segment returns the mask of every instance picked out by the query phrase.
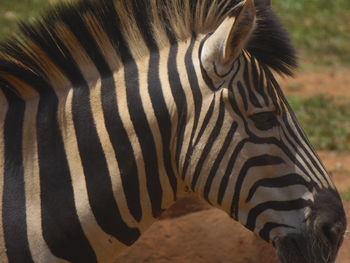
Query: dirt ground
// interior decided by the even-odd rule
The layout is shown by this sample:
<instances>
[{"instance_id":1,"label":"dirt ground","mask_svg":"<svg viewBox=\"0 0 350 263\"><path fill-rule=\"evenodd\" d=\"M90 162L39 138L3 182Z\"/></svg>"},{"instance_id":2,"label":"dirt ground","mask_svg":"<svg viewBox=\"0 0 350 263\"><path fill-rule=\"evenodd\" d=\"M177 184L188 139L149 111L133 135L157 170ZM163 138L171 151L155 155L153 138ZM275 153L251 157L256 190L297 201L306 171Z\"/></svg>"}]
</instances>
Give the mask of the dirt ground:
<instances>
[{"instance_id":1,"label":"dirt ground","mask_svg":"<svg viewBox=\"0 0 350 263\"><path fill-rule=\"evenodd\" d=\"M209 206L192 195L191 197L178 203L164 214L161 220L157 222L130 248L123 253L115 263L278 263L273 248L227 216L226 214ZM345 99L350 99L350 72L324 72L322 73L308 73L298 74L295 79L280 80L281 86L285 88L285 92L290 95L309 96L319 93L328 94ZM332 174L339 191L347 191L350 187L350 153L320 152L320 156L328 171ZM338 258L337 263L350 263L350 234L346 236ZM344 202L345 208L350 222L350 202Z\"/></svg>"},{"instance_id":2,"label":"dirt ground","mask_svg":"<svg viewBox=\"0 0 350 263\"><path fill-rule=\"evenodd\" d=\"M331 95L335 97L343 97L350 98L350 70L346 70L342 71L331 72L333 71L317 72L297 73L294 78L289 78L285 79L280 77L277 77L278 80L285 93L289 95L296 95L300 96L305 97L311 96L317 94L327 94Z\"/></svg>"}]
</instances>

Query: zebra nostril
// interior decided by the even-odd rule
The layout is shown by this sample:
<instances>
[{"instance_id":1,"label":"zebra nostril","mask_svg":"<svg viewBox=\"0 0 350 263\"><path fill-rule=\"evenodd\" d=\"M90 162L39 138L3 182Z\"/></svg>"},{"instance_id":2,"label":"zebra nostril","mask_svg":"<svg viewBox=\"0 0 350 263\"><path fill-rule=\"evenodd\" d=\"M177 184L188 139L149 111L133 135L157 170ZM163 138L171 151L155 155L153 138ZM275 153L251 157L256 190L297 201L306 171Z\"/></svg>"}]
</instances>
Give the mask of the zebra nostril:
<instances>
[{"instance_id":1,"label":"zebra nostril","mask_svg":"<svg viewBox=\"0 0 350 263\"><path fill-rule=\"evenodd\" d=\"M316 197L313 205L311 209L312 210L310 220L315 232L313 233L319 238L320 242L322 240L331 247L336 250L342 242L344 233L346 228L346 222L345 213L339 196L336 192L329 189L324 189L319 192Z\"/></svg>"},{"instance_id":2,"label":"zebra nostril","mask_svg":"<svg viewBox=\"0 0 350 263\"><path fill-rule=\"evenodd\" d=\"M344 233L342 225L339 222L335 224L325 223L324 224L321 228L323 234L326 239L333 247L338 248L342 242L344 237Z\"/></svg>"},{"instance_id":3,"label":"zebra nostril","mask_svg":"<svg viewBox=\"0 0 350 263\"><path fill-rule=\"evenodd\" d=\"M327 223L325 223L322 227L322 232L326 239L332 244L336 244L338 243L339 235L340 233L334 229L334 228L331 224Z\"/></svg>"}]
</instances>

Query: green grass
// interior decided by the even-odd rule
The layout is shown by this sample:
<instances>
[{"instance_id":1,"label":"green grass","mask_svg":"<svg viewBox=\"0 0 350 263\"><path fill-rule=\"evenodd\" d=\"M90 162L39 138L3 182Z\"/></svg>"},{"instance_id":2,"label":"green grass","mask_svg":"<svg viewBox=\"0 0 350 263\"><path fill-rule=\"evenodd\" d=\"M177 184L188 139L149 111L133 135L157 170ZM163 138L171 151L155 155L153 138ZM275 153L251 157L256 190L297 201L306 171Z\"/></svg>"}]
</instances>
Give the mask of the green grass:
<instances>
[{"instance_id":1,"label":"green grass","mask_svg":"<svg viewBox=\"0 0 350 263\"><path fill-rule=\"evenodd\" d=\"M350 151L350 104L341 104L337 103L332 99L324 95L319 95L305 99L298 97L289 97L288 100L302 126L314 147L319 150L346 151Z\"/></svg>"},{"instance_id":2,"label":"green grass","mask_svg":"<svg viewBox=\"0 0 350 263\"><path fill-rule=\"evenodd\" d=\"M346 191L341 193L341 196L344 201L350 201L350 188Z\"/></svg>"},{"instance_id":3,"label":"green grass","mask_svg":"<svg viewBox=\"0 0 350 263\"><path fill-rule=\"evenodd\" d=\"M2 39L9 35L13 32L17 30L17 25L18 21L28 21L35 17L49 5L49 0L0 0L0 39Z\"/></svg>"},{"instance_id":4,"label":"green grass","mask_svg":"<svg viewBox=\"0 0 350 263\"><path fill-rule=\"evenodd\" d=\"M276 0L272 3L276 8L280 17L283 21L291 34L292 38L296 44L300 51L300 55L303 63L310 65L314 68L319 66L336 67L350 66L350 0Z\"/></svg>"}]
</instances>

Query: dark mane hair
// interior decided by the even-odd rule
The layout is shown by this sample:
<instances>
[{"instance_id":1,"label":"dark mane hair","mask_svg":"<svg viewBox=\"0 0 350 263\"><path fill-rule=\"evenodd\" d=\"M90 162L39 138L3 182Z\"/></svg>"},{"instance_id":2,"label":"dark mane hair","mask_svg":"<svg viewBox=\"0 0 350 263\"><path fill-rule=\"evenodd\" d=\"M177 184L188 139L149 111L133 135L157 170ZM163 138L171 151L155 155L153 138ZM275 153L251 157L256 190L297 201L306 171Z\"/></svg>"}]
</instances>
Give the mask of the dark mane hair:
<instances>
[{"instance_id":1,"label":"dark mane hair","mask_svg":"<svg viewBox=\"0 0 350 263\"><path fill-rule=\"evenodd\" d=\"M0 43L0 84L5 85L6 76L17 76L21 79L26 78L32 82L39 79L47 82L52 74L64 76L65 70L75 63L74 56L70 50L77 43L83 48L88 57L94 61L109 52L105 47L113 47L115 55L115 70L130 59L135 59L144 56L153 50L159 49L175 42L194 37L199 34L206 34L214 31L227 16L234 14L235 7L240 1L230 0L86 0L71 4L60 4L53 7L42 17L32 24L22 23L18 35L10 37L7 41ZM291 74L296 65L296 56L287 33L271 9L260 0L256 0L257 12L257 27L246 47L248 51L262 63L279 73Z\"/></svg>"},{"instance_id":2,"label":"dark mane hair","mask_svg":"<svg viewBox=\"0 0 350 263\"><path fill-rule=\"evenodd\" d=\"M264 1L256 0L257 16L257 27L247 45L247 50L253 55L262 63L279 73L282 73L288 75L292 75L297 65L297 58L295 49L293 46L288 33L284 28L280 20L269 6L264 5Z\"/></svg>"}]
</instances>

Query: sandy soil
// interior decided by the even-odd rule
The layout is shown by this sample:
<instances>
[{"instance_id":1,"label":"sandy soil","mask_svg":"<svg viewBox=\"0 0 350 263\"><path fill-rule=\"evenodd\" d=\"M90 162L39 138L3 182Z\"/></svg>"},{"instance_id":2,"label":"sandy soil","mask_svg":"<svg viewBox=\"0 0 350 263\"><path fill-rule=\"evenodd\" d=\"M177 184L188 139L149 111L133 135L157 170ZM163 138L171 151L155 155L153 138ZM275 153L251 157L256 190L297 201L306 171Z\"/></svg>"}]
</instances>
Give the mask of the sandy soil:
<instances>
[{"instance_id":1,"label":"sandy soil","mask_svg":"<svg viewBox=\"0 0 350 263\"><path fill-rule=\"evenodd\" d=\"M222 212L209 206L192 195L190 198L181 201L163 215L162 219L154 224L132 247L125 251L115 263L278 263L273 248L227 216ZM328 94L346 99L350 98L350 72L328 72L324 73L305 73L297 75L295 79L281 80L280 82L286 93L290 95L309 96L319 93ZM328 170L332 175L339 191L345 191L350 188L350 153L319 152L320 156ZM346 237L338 258L337 263L350 263L350 232ZM350 222L350 202L345 202L345 207Z\"/></svg>"},{"instance_id":2,"label":"sandy soil","mask_svg":"<svg viewBox=\"0 0 350 263\"><path fill-rule=\"evenodd\" d=\"M303 73L297 73L294 78L286 78L277 77L278 80L285 93L289 95L296 95L300 96L305 97L311 96L317 94L327 94L336 97L341 97L350 98L350 71L337 71L339 72L325 71L327 72L315 73L311 72Z\"/></svg>"},{"instance_id":3,"label":"sandy soil","mask_svg":"<svg viewBox=\"0 0 350 263\"><path fill-rule=\"evenodd\" d=\"M219 210L215 209L210 209L189 214L173 219L166 219L155 223L147 233L131 248L123 253L117 263L134 263L138 262L151 263L227 263L231 262L240 263L250 263L259 262L263 258L266 262L277 263L273 249L267 244L254 236L254 235L236 223L225 214Z\"/></svg>"}]
</instances>

